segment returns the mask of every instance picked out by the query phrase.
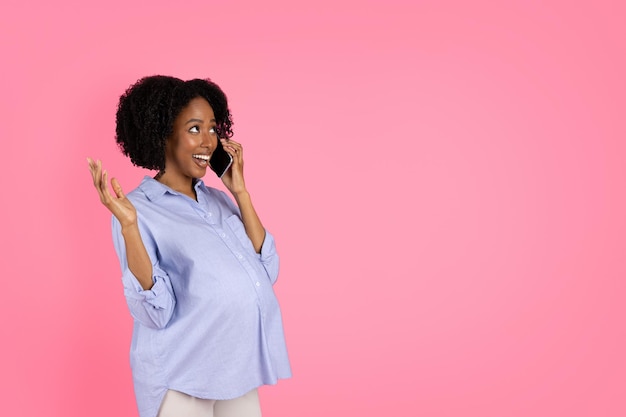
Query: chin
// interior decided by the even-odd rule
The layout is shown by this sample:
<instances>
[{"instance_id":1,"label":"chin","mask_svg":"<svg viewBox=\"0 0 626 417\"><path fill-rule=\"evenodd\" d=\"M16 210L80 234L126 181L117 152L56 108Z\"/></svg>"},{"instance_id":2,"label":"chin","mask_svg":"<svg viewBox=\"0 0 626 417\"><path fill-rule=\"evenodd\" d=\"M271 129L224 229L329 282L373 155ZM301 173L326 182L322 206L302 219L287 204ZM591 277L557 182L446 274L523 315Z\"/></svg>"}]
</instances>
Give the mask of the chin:
<instances>
[{"instance_id":1,"label":"chin","mask_svg":"<svg viewBox=\"0 0 626 417\"><path fill-rule=\"evenodd\" d=\"M201 178L205 176L207 172L207 169L202 169L204 170L196 170L196 173L195 178Z\"/></svg>"}]
</instances>

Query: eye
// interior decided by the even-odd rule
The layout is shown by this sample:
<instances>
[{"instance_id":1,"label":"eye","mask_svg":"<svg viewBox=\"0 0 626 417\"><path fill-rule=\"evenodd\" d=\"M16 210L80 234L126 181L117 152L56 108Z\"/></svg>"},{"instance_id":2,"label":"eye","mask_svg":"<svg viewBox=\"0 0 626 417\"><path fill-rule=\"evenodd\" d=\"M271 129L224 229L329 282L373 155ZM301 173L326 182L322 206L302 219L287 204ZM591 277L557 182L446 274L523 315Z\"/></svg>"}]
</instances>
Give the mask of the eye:
<instances>
[{"instance_id":1,"label":"eye","mask_svg":"<svg viewBox=\"0 0 626 417\"><path fill-rule=\"evenodd\" d=\"M215 126L214 126L210 128L209 131L211 134L215 134L217 133L216 128Z\"/></svg>"},{"instance_id":2,"label":"eye","mask_svg":"<svg viewBox=\"0 0 626 417\"><path fill-rule=\"evenodd\" d=\"M197 126L192 126L189 130L189 132L194 133L199 133L199 127Z\"/></svg>"}]
</instances>

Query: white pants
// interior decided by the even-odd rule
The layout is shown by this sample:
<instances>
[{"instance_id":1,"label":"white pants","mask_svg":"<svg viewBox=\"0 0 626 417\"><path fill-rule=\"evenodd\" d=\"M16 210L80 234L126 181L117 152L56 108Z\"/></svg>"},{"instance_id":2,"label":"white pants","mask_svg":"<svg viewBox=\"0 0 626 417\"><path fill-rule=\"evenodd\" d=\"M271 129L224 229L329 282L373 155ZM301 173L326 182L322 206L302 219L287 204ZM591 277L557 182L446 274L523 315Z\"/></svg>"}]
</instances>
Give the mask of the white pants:
<instances>
[{"instance_id":1,"label":"white pants","mask_svg":"<svg viewBox=\"0 0 626 417\"><path fill-rule=\"evenodd\" d=\"M261 417L261 412L258 394L257 390L255 389L240 397L230 400L212 400L196 398L177 391L168 390L161 405L158 417Z\"/></svg>"}]
</instances>

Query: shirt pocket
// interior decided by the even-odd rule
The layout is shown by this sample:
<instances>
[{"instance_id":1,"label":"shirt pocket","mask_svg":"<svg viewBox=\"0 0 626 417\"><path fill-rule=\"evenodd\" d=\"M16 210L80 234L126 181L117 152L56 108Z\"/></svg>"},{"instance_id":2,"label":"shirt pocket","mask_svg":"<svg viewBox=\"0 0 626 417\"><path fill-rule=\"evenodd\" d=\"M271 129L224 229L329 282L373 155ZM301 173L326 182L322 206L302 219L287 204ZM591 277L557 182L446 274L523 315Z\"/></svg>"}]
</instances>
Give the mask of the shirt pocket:
<instances>
[{"instance_id":1,"label":"shirt pocket","mask_svg":"<svg viewBox=\"0 0 626 417\"><path fill-rule=\"evenodd\" d=\"M243 223L238 215L235 214L225 219L225 222L229 228L233 233L246 251L252 254L256 254L253 245L246 232Z\"/></svg>"}]
</instances>

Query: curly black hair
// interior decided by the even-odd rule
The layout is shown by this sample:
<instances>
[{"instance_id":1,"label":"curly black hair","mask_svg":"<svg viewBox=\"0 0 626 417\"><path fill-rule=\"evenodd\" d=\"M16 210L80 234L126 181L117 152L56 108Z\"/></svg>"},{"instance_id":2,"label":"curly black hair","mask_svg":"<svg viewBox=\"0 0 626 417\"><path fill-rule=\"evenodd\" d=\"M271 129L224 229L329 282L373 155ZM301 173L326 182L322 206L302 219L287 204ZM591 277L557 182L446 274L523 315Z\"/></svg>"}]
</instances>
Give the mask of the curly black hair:
<instances>
[{"instance_id":1,"label":"curly black hair","mask_svg":"<svg viewBox=\"0 0 626 417\"><path fill-rule=\"evenodd\" d=\"M218 137L229 138L233 136L231 115L228 108L227 97L217 84L208 79L194 79L185 81L169 76L156 75L142 78L128 88L120 98L116 115L116 141L123 154L129 157L133 164L144 168L163 172L165 168L165 146L167 139L171 136L175 119L193 98L202 97L209 103L214 112Z\"/></svg>"}]
</instances>

